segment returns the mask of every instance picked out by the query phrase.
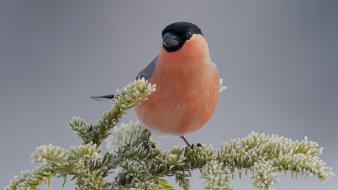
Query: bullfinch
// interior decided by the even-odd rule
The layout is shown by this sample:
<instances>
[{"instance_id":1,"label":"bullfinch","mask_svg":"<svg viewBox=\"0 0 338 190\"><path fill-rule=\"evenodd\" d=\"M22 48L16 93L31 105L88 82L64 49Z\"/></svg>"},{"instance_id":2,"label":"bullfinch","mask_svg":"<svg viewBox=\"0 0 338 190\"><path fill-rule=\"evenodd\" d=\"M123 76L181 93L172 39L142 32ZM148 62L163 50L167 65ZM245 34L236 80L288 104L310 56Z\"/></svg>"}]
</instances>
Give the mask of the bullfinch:
<instances>
[{"instance_id":1,"label":"bullfinch","mask_svg":"<svg viewBox=\"0 0 338 190\"><path fill-rule=\"evenodd\" d=\"M213 63L209 53L208 44L200 28L194 24L187 22L176 22L165 27L162 32L162 47L158 56L137 75L136 79L143 78L156 85L156 91L149 96L147 100L136 107L134 111L139 121L151 129L161 133L175 135L181 137L189 147L190 145L184 136L188 134L196 131L203 127L213 114L215 110L219 97L221 86L219 75L216 65ZM106 99L114 99L114 95L107 95L105 96L96 96L95 99L101 98Z\"/></svg>"}]
</instances>

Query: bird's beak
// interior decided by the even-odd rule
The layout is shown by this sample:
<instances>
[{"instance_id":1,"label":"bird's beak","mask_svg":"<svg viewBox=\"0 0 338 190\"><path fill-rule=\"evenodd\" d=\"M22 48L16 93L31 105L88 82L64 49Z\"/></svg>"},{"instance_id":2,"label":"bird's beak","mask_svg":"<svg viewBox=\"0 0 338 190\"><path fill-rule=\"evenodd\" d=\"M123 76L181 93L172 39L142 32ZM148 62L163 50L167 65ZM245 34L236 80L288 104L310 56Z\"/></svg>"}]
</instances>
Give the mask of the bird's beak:
<instances>
[{"instance_id":1,"label":"bird's beak","mask_svg":"<svg viewBox=\"0 0 338 190\"><path fill-rule=\"evenodd\" d=\"M168 48L171 48L179 45L180 41L179 43L179 38L175 35L171 33L167 32L169 33L165 33L163 37L163 45Z\"/></svg>"}]
</instances>

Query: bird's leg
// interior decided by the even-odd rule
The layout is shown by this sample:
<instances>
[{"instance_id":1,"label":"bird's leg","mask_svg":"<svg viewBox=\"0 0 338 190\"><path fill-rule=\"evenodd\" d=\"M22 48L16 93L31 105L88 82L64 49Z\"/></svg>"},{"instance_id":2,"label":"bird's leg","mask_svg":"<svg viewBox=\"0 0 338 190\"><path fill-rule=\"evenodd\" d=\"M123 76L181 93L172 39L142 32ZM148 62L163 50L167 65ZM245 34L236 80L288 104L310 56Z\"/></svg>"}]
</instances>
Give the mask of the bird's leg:
<instances>
[{"instance_id":1,"label":"bird's leg","mask_svg":"<svg viewBox=\"0 0 338 190\"><path fill-rule=\"evenodd\" d=\"M182 138L183 140L186 144L188 147L192 148L192 145L188 142L184 136L180 136L181 140Z\"/></svg>"}]
</instances>

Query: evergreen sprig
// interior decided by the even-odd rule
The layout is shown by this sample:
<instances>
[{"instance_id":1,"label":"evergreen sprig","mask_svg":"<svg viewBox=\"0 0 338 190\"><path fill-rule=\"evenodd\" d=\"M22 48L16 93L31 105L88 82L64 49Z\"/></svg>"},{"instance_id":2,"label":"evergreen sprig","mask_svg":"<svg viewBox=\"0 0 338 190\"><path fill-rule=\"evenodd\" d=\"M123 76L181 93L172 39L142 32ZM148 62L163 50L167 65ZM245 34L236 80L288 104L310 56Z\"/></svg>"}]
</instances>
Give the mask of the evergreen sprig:
<instances>
[{"instance_id":1,"label":"evergreen sprig","mask_svg":"<svg viewBox=\"0 0 338 190\"><path fill-rule=\"evenodd\" d=\"M117 90L114 96L114 102L110 110L103 115L102 119L98 121L98 123L94 125L86 123L82 118L74 117L72 121L69 122L69 126L74 130L74 133L78 135L82 140L84 144L92 143L99 146L103 140L109 136L110 132L109 132L121 119L127 110L138 105L147 99L147 96L151 94L156 89L156 85L151 84L143 78L130 83L121 90Z\"/></svg>"},{"instance_id":2,"label":"evergreen sprig","mask_svg":"<svg viewBox=\"0 0 338 190\"><path fill-rule=\"evenodd\" d=\"M173 190L174 188L163 177L174 177L179 186L185 189L189 189L189 184L192 171L199 169L206 189L229 190L233 188L231 182L234 178L235 172L243 173L252 177L253 186L261 190L269 190L278 180L278 173L289 173L292 177L314 175L324 182L333 176L332 169L319 159L323 149L316 143L305 138L299 142L275 135L269 135L253 133L246 137L233 140L222 145L220 149L216 150L210 146L197 144L190 147L174 147L170 150L166 150L158 146L151 138L151 133L140 123L123 124L115 127L127 110L141 103L155 90L155 86L140 78L116 93L112 107L96 124L88 124L80 118L74 118L69 124L71 128L82 140L82 145L72 146L69 150L51 145L45 145L38 147L32 155L32 161L41 165L31 172L25 171L11 181L5 190L38 190L42 183L49 185L52 178L56 177L63 178L65 183L67 179L75 180L75 190L118 190L137 189L160 190ZM106 138L109 151L102 155L101 144Z\"/></svg>"}]
</instances>

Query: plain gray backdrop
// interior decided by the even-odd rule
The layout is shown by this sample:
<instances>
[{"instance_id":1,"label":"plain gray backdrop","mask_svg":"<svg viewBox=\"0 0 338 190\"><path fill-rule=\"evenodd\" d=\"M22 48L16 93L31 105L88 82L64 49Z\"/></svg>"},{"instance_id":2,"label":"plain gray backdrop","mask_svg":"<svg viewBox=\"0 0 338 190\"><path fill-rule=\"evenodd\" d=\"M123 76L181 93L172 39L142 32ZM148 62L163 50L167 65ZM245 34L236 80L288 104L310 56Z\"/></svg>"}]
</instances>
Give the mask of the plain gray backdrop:
<instances>
[{"instance_id":1,"label":"plain gray backdrop","mask_svg":"<svg viewBox=\"0 0 338 190\"><path fill-rule=\"evenodd\" d=\"M25 169L32 169L37 166L30 163L30 155L36 146L49 143L67 148L80 142L67 126L67 122L75 115L84 118L90 122L95 122L110 107L110 102L99 102L88 99L92 95L98 95L110 93L132 81L138 72L148 64L159 52L161 45L160 31L167 25L176 21L190 21L201 27L209 43L212 58L217 65L228 89L222 93L217 111L206 127L188 137L189 141L211 144L218 148L220 143L233 138L245 136L254 131L286 136L296 140L307 136L325 148L322 157L337 173L338 113L338 0L287 0L281 1L263 0L182 1L178 0L162 1L105 1L81 0L1 0L0 5L0 157L0 188L5 186L14 175ZM276 189L296 189L319 190L336 189L338 185L336 177L324 185L313 177L294 179L282 175ZM167 138L163 139L154 137L161 145L168 148L174 145L185 145L177 138ZM236 177L234 184L236 189L252 189L249 176L240 180ZM196 172L192 181L192 189L202 189L203 185ZM61 189L61 182L56 180L51 189ZM136 120L132 113L123 121ZM70 184L65 189L73 189Z\"/></svg>"}]
</instances>

